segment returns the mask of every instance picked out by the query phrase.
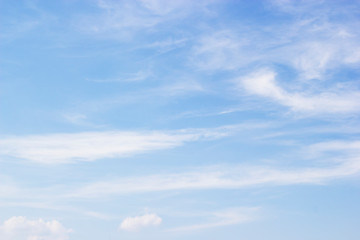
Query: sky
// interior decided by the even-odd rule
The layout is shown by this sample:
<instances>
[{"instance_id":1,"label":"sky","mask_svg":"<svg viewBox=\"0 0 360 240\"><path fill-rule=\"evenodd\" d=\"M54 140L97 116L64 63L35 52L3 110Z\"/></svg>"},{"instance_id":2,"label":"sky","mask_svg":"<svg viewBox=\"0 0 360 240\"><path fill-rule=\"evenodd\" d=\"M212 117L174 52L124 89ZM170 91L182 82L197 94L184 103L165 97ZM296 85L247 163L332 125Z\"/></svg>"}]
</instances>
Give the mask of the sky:
<instances>
[{"instance_id":1,"label":"sky","mask_svg":"<svg viewBox=\"0 0 360 240\"><path fill-rule=\"evenodd\" d=\"M360 214L360 2L355 0L303 1L277 0L256 1L226 0L133 0L129 1L101 0L0 0L0 240L131 240L135 239L154 240L174 239L279 240L360 239L359 219Z\"/></svg>"}]
</instances>

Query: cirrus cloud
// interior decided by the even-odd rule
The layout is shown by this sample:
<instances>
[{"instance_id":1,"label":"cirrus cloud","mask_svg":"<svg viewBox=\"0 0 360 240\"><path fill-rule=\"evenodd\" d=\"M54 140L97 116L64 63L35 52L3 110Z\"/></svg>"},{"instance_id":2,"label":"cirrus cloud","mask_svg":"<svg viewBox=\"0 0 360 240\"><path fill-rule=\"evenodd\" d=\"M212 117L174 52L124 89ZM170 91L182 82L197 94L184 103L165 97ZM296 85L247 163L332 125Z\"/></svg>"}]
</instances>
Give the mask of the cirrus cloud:
<instances>
[{"instance_id":1,"label":"cirrus cloud","mask_svg":"<svg viewBox=\"0 0 360 240\"><path fill-rule=\"evenodd\" d=\"M276 72L269 69L261 69L239 79L237 83L239 87L247 92L247 93L267 98L282 105L289 107L294 111L306 113L320 114L355 113L360 111L360 92L351 90L325 91L318 93L309 93L304 91L292 92L288 91L280 86L276 81Z\"/></svg>"},{"instance_id":2,"label":"cirrus cloud","mask_svg":"<svg viewBox=\"0 0 360 240\"><path fill-rule=\"evenodd\" d=\"M4 137L0 141L0 155L26 159L35 162L46 164L52 164L69 163L81 161L93 161L105 158L119 158L131 156L137 154L156 150L174 148L182 145L187 142L210 140L216 139L227 136L239 130L254 128L260 128L259 124L240 124L238 125L231 125L214 128L192 129L183 129L168 131L114 131L92 132L68 133L21 136Z\"/></svg>"},{"instance_id":3,"label":"cirrus cloud","mask_svg":"<svg viewBox=\"0 0 360 240\"><path fill-rule=\"evenodd\" d=\"M140 132L118 131L96 132L91 132L60 134L37 135L21 137L10 137L2 139L0 142L1 149L0 154L15 157L27 159L36 162L48 164L61 163L66 163L80 161L94 161L101 158L122 157L130 156L139 153L155 150L171 148L181 145L186 142L199 140L203 138L207 139L214 137L221 136L222 132L200 131L190 131L182 130L170 132Z\"/></svg>"}]
</instances>

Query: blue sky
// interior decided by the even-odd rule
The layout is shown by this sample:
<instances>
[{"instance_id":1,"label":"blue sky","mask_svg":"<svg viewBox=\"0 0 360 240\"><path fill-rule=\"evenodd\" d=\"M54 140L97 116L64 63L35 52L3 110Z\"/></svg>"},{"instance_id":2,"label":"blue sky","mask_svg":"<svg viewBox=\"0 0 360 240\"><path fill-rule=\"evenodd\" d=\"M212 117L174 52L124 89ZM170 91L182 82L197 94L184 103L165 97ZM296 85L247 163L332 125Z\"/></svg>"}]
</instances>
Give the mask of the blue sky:
<instances>
[{"instance_id":1,"label":"blue sky","mask_svg":"<svg viewBox=\"0 0 360 240\"><path fill-rule=\"evenodd\" d=\"M359 240L360 192L359 180L360 172L360 5L358 1L298 1L276 0L263 1L177 0L170 1L158 0L113 1L109 0L15 1L1 0L0 76L0 239L8 240L186 239L240 239L253 240L340 239Z\"/></svg>"}]
</instances>

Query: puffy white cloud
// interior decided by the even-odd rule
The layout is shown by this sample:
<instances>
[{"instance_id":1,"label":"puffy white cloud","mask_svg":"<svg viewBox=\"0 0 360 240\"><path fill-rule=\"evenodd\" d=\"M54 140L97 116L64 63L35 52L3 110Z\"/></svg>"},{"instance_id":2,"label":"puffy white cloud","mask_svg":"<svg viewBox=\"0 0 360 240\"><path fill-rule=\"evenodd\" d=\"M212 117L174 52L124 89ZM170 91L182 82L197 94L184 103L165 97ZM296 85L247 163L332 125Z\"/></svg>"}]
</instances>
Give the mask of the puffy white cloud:
<instances>
[{"instance_id":1,"label":"puffy white cloud","mask_svg":"<svg viewBox=\"0 0 360 240\"><path fill-rule=\"evenodd\" d=\"M238 83L240 88L251 94L252 94L268 98L280 104L291 108L292 110L300 112L319 114L326 113L354 113L360 111L360 92L349 90L339 90L317 93L308 93L304 91L295 92L291 92L284 89L275 81L276 74L274 71L267 69L262 69L249 74L249 75L239 79Z\"/></svg>"},{"instance_id":2,"label":"puffy white cloud","mask_svg":"<svg viewBox=\"0 0 360 240\"><path fill-rule=\"evenodd\" d=\"M123 220L119 227L121 230L130 231L136 231L142 228L152 226L156 226L161 224L162 220L162 218L157 215L153 213L151 214L147 214L140 216L133 217L129 217Z\"/></svg>"},{"instance_id":3,"label":"puffy white cloud","mask_svg":"<svg viewBox=\"0 0 360 240\"><path fill-rule=\"evenodd\" d=\"M71 231L70 229L66 229L61 223L55 220L50 221L46 221L42 219L34 220L29 220L25 217L21 216L14 216L4 222L0 227L0 238L3 240L65 240L69 239L69 234Z\"/></svg>"}]
</instances>

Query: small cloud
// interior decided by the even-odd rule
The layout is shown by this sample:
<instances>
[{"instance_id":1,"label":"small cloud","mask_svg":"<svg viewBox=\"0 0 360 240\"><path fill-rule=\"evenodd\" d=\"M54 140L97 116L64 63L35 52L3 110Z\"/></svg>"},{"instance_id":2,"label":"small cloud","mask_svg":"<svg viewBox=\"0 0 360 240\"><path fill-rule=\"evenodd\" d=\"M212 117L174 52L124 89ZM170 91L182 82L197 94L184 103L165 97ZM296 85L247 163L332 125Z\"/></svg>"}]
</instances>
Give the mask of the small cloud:
<instances>
[{"instance_id":1,"label":"small cloud","mask_svg":"<svg viewBox=\"0 0 360 240\"><path fill-rule=\"evenodd\" d=\"M83 114L75 113L66 113L68 114L64 114L64 116L63 116L66 121L74 124L79 124L84 122L87 118L87 116Z\"/></svg>"},{"instance_id":2,"label":"small cloud","mask_svg":"<svg viewBox=\"0 0 360 240\"><path fill-rule=\"evenodd\" d=\"M186 38L175 39L171 38L167 38L167 39L159 41L156 41L152 43L145 45L139 48L153 48L166 49L170 49L175 48L184 44L189 40Z\"/></svg>"},{"instance_id":3,"label":"small cloud","mask_svg":"<svg viewBox=\"0 0 360 240\"><path fill-rule=\"evenodd\" d=\"M171 85L165 86L159 89L159 93L162 93L167 95L174 96L188 93L193 92L202 92L207 90L200 84L201 83L188 81L186 82L181 82L175 83Z\"/></svg>"},{"instance_id":4,"label":"small cloud","mask_svg":"<svg viewBox=\"0 0 360 240\"><path fill-rule=\"evenodd\" d=\"M124 74L121 75L123 76L114 77L116 78L97 79L92 79L86 78L86 81L94 82L99 83L116 83L135 82L140 82L145 80L149 78L153 75L150 71L137 71L139 72Z\"/></svg>"},{"instance_id":5,"label":"small cloud","mask_svg":"<svg viewBox=\"0 0 360 240\"><path fill-rule=\"evenodd\" d=\"M119 227L119 229L127 231L136 231L142 228L146 227L157 226L161 224L162 220L162 218L155 214L145 214L145 215L133 217L129 217L123 220Z\"/></svg>"},{"instance_id":6,"label":"small cloud","mask_svg":"<svg viewBox=\"0 0 360 240\"><path fill-rule=\"evenodd\" d=\"M4 222L0 227L0 239L5 240L25 240L23 239L32 240L68 240L69 238L69 233L73 231L65 228L60 222L54 220L50 221L46 221L42 219L34 220L29 220L25 217L21 216L14 216Z\"/></svg>"}]
</instances>

